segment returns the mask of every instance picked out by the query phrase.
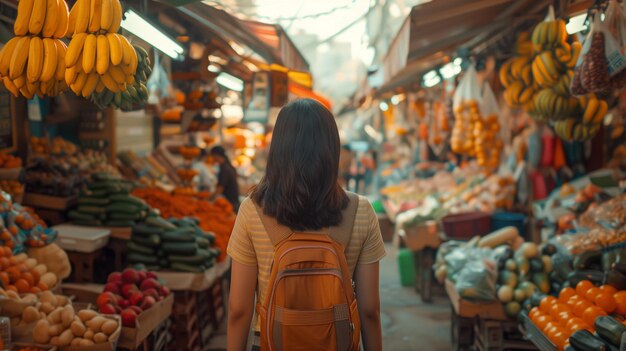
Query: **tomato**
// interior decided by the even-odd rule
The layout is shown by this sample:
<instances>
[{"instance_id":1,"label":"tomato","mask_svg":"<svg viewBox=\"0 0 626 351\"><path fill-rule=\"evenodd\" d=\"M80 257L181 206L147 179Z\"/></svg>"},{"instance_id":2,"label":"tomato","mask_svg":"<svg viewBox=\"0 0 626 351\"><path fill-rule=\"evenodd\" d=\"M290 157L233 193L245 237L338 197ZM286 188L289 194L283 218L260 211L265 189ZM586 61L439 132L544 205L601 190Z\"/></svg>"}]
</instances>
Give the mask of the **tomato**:
<instances>
[{"instance_id":1,"label":"tomato","mask_svg":"<svg viewBox=\"0 0 626 351\"><path fill-rule=\"evenodd\" d=\"M575 289L578 294L578 295L585 296L586 291L595 286L588 280L582 280L577 284L576 289Z\"/></svg>"},{"instance_id":2,"label":"tomato","mask_svg":"<svg viewBox=\"0 0 626 351\"><path fill-rule=\"evenodd\" d=\"M562 289L559 294L558 300L562 303L567 303L572 296L576 295L576 290L570 287L568 287L563 289Z\"/></svg>"}]
</instances>

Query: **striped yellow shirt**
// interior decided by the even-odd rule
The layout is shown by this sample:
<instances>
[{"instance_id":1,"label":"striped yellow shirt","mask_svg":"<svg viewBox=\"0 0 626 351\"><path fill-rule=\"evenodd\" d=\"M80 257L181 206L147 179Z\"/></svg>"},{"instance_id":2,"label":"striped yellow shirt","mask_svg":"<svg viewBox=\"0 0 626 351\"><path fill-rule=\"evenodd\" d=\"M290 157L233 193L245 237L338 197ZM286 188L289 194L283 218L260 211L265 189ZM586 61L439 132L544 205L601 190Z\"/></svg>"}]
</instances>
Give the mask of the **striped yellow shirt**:
<instances>
[{"instance_id":1,"label":"striped yellow shirt","mask_svg":"<svg viewBox=\"0 0 626 351\"><path fill-rule=\"evenodd\" d=\"M273 247L260 219L252 200L247 197L241 204L227 250L232 259L243 265L258 266L257 300L264 301L270 275L274 252ZM345 251L349 269L353 273L357 264L371 264L379 261L386 255L377 217L370 203L365 197L359 196L359 202L352 235ZM254 331L260 331L260 320L255 316Z\"/></svg>"}]
</instances>

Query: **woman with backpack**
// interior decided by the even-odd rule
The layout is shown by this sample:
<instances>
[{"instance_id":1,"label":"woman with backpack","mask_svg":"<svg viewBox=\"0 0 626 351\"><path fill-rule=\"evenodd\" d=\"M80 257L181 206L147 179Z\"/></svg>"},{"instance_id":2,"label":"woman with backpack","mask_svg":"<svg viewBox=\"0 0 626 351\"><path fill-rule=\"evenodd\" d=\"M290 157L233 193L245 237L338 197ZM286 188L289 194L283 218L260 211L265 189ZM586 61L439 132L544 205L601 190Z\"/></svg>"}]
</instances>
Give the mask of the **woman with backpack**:
<instances>
[{"instance_id":1,"label":"woman with backpack","mask_svg":"<svg viewBox=\"0 0 626 351\"><path fill-rule=\"evenodd\" d=\"M379 262L385 254L377 217L367 199L344 191L338 183L340 143L336 122L331 112L315 100L304 99L291 102L280 111L274 130L268 157L266 174L247 199L242 202L228 247L228 254L233 258L229 304L227 341L229 351L242 351L247 349L251 321L254 313L252 350L342 350L358 351L361 340L365 351L382 349L379 297Z\"/></svg>"}]
</instances>

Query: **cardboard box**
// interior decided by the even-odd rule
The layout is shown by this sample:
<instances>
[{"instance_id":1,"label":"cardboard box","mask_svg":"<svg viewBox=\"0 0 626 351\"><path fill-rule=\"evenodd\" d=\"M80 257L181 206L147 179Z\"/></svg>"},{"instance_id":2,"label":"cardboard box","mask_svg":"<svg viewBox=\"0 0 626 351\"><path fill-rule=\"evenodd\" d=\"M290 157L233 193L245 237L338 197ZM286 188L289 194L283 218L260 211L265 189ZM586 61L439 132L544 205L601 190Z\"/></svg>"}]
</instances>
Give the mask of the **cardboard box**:
<instances>
[{"instance_id":1,"label":"cardboard box","mask_svg":"<svg viewBox=\"0 0 626 351\"><path fill-rule=\"evenodd\" d=\"M29 206L46 209L63 211L68 209L72 207L76 204L77 200L77 196L65 197L59 197L39 194L33 193L25 193L24 195L23 204Z\"/></svg>"},{"instance_id":2,"label":"cardboard box","mask_svg":"<svg viewBox=\"0 0 626 351\"><path fill-rule=\"evenodd\" d=\"M123 327L119 341L118 346L127 349L137 349L156 328L164 321L171 316L174 299L173 294L171 294L161 301L157 302L153 307L141 313L137 318L137 327L135 328Z\"/></svg>"},{"instance_id":3,"label":"cardboard box","mask_svg":"<svg viewBox=\"0 0 626 351\"><path fill-rule=\"evenodd\" d=\"M68 296L73 297L73 302L80 303L95 304L98 296L103 291L104 285L98 284L80 284L64 283L61 288L62 294Z\"/></svg>"},{"instance_id":4,"label":"cardboard box","mask_svg":"<svg viewBox=\"0 0 626 351\"><path fill-rule=\"evenodd\" d=\"M464 299L460 297L452 281L446 280L445 285L446 292L453 306L455 313L460 316L468 318L479 317L484 319L497 320L508 320L507 316L505 315L503 306L500 302L496 300L489 302L475 302Z\"/></svg>"},{"instance_id":5,"label":"cardboard box","mask_svg":"<svg viewBox=\"0 0 626 351\"><path fill-rule=\"evenodd\" d=\"M163 280L168 288L173 291L192 291L199 292L207 290L212 286L216 279L221 278L230 267L230 257L226 260L215 264L214 266L202 273L192 273L168 271L161 271L155 272L159 278Z\"/></svg>"}]
</instances>

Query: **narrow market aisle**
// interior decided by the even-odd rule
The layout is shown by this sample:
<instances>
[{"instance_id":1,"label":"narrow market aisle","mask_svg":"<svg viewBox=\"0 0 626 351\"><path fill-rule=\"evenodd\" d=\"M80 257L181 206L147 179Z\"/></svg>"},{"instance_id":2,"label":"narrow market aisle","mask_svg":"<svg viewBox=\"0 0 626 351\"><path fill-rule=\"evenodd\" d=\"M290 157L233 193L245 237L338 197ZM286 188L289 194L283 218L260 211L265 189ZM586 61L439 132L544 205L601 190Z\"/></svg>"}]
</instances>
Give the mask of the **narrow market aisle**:
<instances>
[{"instance_id":1,"label":"narrow market aisle","mask_svg":"<svg viewBox=\"0 0 626 351\"><path fill-rule=\"evenodd\" d=\"M432 304L423 304L413 288L401 287L396 254L390 245L386 245L387 255L381 262L380 292L381 298L381 313L383 340L383 349L393 351L409 351L425 349L436 351L450 350L450 305L446 296L435 296Z\"/></svg>"}]
</instances>

